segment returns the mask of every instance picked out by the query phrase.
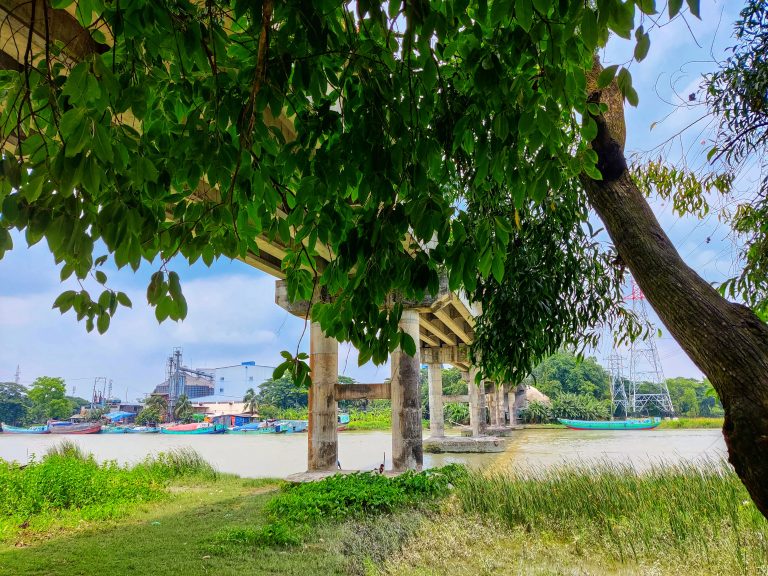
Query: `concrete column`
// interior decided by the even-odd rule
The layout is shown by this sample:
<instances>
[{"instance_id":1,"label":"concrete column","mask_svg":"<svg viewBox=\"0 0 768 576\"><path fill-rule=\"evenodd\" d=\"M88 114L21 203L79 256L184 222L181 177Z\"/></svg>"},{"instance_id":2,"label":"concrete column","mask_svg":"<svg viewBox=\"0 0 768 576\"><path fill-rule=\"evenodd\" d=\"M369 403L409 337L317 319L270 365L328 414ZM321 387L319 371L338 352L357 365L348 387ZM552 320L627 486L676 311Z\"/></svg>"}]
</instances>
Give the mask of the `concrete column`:
<instances>
[{"instance_id":1,"label":"concrete column","mask_svg":"<svg viewBox=\"0 0 768 576\"><path fill-rule=\"evenodd\" d=\"M510 425L518 425L519 423L517 419L516 392L515 394L516 387L509 389L506 396L509 413L509 417Z\"/></svg>"},{"instance_id":2,"label":"concrete column","mask_svg":"<svg viewBox=\"0 0 768 576\"><path fill-rule=\"evenodd\" d=\"M497 391L497 387L495 383L491 382L490 384L491 388L490 393L486 396L488 401L489 413L489 417L491 426L496 427L500 426L499 419L498 398Z\"/></svg>"},{"instance_id":3,"label":"concrete column","mask_svg":"<svg viewBox=\"0 0 768 576\"><path fill-rule=\"evenodd\" d=\"M444 437L444 417L443 404L442 381L442 364L438 363L430 363L428 366L429 388L430 433L432 437Z\"/></svg>"},{"instance_id":4,"label":"concrete column","mask_svg":"<svg viewBox=\"0 0 768 576\"><path fill-rule=\"evenodd\" d=\"M484 383L477 383L476 379L478 372L477 367L470 367L469 373L468 386L470 405L470 424L473 436L479 436L484 435L486 430L485 409L485 400Z\"/></svg>"},{"instance_id":5,"label":"concrete column","mask_svg":"<svg viewBox=\"0 0 768 576\"><path fill-rule=\"evenodd\" d=\"M512 424L512 415L510 411L510 405L508 391L508 386L506 383L501 386L500 392L502 400L501 399L502 409L502 425Z\"/></svg>"},{"instance_id":6,"label":"concrete column","mask_svg":"<svg viewBox=\"0 0 768 576\"><path fill-rule=\"evenodd\" d=\"M503 384L496 384L494 392L496 416L497 426L503 426L506 424L504 410L504 401Z\"/></svg>"},{"instance_id":7,"label":"concrete column","mask_svg":"<svg viewBox=\"0 0 768 576\"><path fill-rule=\"evenodd\" d=\"M337 405L335 397L335 386L338 380L338 343L335 339L326 337L318 324L313 322L310 329L310 365L312 382L308 394L308 471L332 470L336 468L338 459L337 424Z\"/></svg>"},{"instance_id":8,"label":"concrete column","mask_svg":"<svg viewBox=\"0 0 768 576\"><path fill-rule=\"evenodd\" d=\"M415 356L409 356L399 347L391 354L391 394L392 416L392 452L393 470L397 472L409 469L421 470L423 462L420 392L419 320L418 311L405 309L398 327L412 337L417 346Z\"/></svg>"}]
</instances>

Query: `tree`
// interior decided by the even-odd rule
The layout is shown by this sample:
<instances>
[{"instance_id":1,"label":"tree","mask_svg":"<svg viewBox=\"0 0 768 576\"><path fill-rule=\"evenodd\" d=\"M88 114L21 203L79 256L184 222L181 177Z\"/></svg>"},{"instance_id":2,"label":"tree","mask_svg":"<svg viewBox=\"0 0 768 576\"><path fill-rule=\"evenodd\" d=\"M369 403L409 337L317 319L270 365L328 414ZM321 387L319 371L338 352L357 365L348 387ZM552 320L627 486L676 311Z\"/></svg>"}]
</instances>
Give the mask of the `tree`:
<instances>
[{"instance_id":1,"label":"tree","mask_svg":"<svg viewBox=\"0 0 768 576\"><path fill-rule=\"evenodd\" d=\"M176 420L185 423L191 421L194 410L190 401L186 394L181 394L178 398L173 410L173 415Z\"/></svg>"},{"instance_id":2,"label":"tree","mask_svg":"<svg viewBox=\"0 0 768 576\"><path fill-rule=\"evenodd\" d=\"M11 382L0 382L0 421L12 425L20 425L26 417L29 406L29 401L27 395L27 389L22 385Z\"/></svg>"},{"instance_id":3,"label":"tree","mask_svg":"<svg viewBox=\"0 0 768 576\"><path fill-rule=\"evenodd\" d=\"M562 393L581 395L588 395L598 400L604 400L610 398L610 380L607 371L592 357L581 359L569 352L559 351L546 359L532 371L532 383L545 394L553 398Z\"/></svg>"},{"instance_id":4,"label":"tree","mask_svg":"<svg viewBox=\"0 0 768 576\"><path fill-rule=\"evenodd\" d=\"M153 394L147 399L143 408L136 418L136 422L143 425L160 423L165 421L168 413L168 401L164 395Z\"/></svg>"},{"instance_id":5,"label":"tree","mask_svg":"<svg viewBox=\"0 0 768 576\"><path fill-rule=\"evenodd\" d=\"M250 414L257 412L259 408L258 404L257 395L253 388L249 388L246 392L243 399L244 405L244 409Z\"/></svg>"},{"instance_id":6,"label":"tree","mask_svg":"<svg viewBox=\"0 0 768 576\"><path fill-rule=\"evenodd\" d=\"M176 4L171 15L164 4L83 3L73 12L84 27L76 44L46 35L42 45L20 32L15 44L27 47L19 65L1 76L0 134L7 150L2 160L0 254L11 246L10 228L24 230L29 244L45 238L65 277L108 282L101 266L110 258L119 266L161 262L146 291L158 320L183 318L187 310L177 274L166 267L176 254L190 260L261 255L257 237L280 242L285 249L282 266L291 300L317 298L310 313L328 335L357 346L360 361L384 362L395 345L414 352L416 343L396 328L404 303L438 292L441 273L484 307L475 325L474 353L487 377L518 383L542 359L564 345L594 345L600 321L616 323L627 337L636 337L640 329L621 305L620 282L626 265L669 330L713 384L723 402L730 459L761 511L768 514L768 466L761 441L768 433L768 329L748 308L728 302L681 261L628 171L624 154L623 100L638 105L627 67L602 68L592 57L612 32L631 39L639 7L634 58L642 61L651 45L645 17L655 13L654 1L543 2L538 0L483 2L356 2L354 14L342 3L216 1ZM104 288L95 299L84 289L62 293L54 304L103 332L119 305L130 306L127 295ZM598 211L618 254L604 252L585 225L590 206ZM305 374L304 357L287 355L285 367ZM669 17L675 17L684 3L668 2ZM689 11L698 17L698 0L686 0ZM56 8L74 7L64 0Z\"/></svg>"},{"instance_id":7,"label":"tree","mask_svg":"<svg viewBox=\"0 0 768 576\"><path fill-rule=\"evenodd\" d=\"M72 415L73 406L65 397L65 384L63 378L42 376L36 379L33 383L28 393L30 403L29 418L35 422L44 422L49 420L66 419Z\"/></svg>"},{"instance_id":8,"label":"tree","mask_svg":"<svg viewBox=\"0 0 768 576\"><path fill-rule=\"evenodd\" d=\"M266 404L278 409L303 408L307 406L307 391L296 385L289 376L285 375L278 379L269 379L262 383L256 399L263 413Z\"/></svg>"}]
</instances>

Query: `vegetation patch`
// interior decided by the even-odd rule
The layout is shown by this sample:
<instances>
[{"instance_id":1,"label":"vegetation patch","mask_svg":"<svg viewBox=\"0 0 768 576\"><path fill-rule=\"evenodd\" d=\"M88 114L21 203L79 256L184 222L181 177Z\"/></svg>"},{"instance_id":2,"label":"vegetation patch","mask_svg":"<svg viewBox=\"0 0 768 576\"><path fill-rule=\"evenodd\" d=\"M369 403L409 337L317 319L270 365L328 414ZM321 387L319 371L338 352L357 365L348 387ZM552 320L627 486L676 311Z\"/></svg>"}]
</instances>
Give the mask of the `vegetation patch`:
<instances>
[{"instance_id":1,"label":"vegetation patch","mask_svg":"<svg viewBox=\"0 0 768 576\"><path fill-rule=\"evenodd\" d=\"M94 520L114 518L124 515L130 505L157 500L168 494L167 487L169 480L188 476L216 478L216 471L192 450L177 450L151 457L133 467L121 466L114 462L98 463L92 455L84 455L75 443L66 441L54 447L40 460L21 465L0 460L0 542L25 529L42 529L51 525L51 520L65 512L76 514L81 520Z\"/></svg>"},{"instance_id":2,"label":"vegetation patch","mask_svg":"<svg viewBox=\"0 0 768 576\"><path fill-rule=\"evenodd\" d=\"M641 473L629 466L592 462L592 469L568 467L531 474L486 475L476 472L468 472L457 491L459 506L464 514L500 524L511 530L522 528L536 538L552 538L603 554L613 562L638 562L662 560L666 558L697 562L717 556L726 573L754 574L768 567L768 523L752 502L741 482L725 461L706 464L663 466Z\"/></svg>"}]
</instances>

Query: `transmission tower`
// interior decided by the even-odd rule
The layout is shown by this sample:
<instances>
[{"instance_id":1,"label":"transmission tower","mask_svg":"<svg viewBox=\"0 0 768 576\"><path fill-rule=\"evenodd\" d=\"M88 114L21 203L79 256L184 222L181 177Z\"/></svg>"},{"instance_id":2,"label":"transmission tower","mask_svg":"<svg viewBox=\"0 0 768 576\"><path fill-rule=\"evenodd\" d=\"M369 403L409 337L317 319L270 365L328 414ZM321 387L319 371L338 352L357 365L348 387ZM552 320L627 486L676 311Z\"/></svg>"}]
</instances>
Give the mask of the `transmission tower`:
<instances>
[{"instance_id":1,"label":"transmission tower","mask_svg":"<svg viewBox=\"0 0 768 576\"><path fill-rule=\"evenodd\" d=\"M647 413L650 408L656 407L662 415L672 415L675 411L665 382L655 339L651 337L642 341L632 342L630 346L629 373L630 390L628 399L630 411L637 415ZM638 286L632 280L632 292L627 298L631 303L633 312L641 323L648 324L648 315L645 296Z\"/></svg>"},{"instance_id":2,"label":"transmission tower","mask_svg":"<svg viewBox=\"0 0 768 576\"><path fill-rule=\"evenodd\" d=\"M623 358L615 351L607 357L608 368L611 381L611 419L618 414L622 415L626 418L630 409L625 383Z\"/></svg>"}]
</instances>

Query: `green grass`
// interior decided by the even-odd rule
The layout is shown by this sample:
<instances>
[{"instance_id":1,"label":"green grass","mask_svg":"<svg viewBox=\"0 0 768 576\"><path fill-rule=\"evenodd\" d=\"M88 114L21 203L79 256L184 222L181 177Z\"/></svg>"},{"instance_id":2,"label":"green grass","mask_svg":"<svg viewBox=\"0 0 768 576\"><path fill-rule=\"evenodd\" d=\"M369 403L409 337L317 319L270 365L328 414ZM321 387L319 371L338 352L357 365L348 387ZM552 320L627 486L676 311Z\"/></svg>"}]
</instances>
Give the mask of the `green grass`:
<instances>
[{"instance_id":1,"label":"green grass","mask_svg":"<svg viewBox=\"0 0 768 576\"><path fill-rule=\"evenodd\" d=\"M590 463L591 469L564 468L525 474L488 475L454 466L435 471L390 478L373 474L338 475L316 483L288 484L274 480L246 480L217 473L190 451L157 457L131 468L96 465L101 472L93 472L93 460L81 454L61 455L61 450L33 466L12 471L17 475L56 463L61 476L46 476L51 483L69 487L70 469L110 475L115 480L130 477L140 485L148 479L159 479L160 498L131 500L118 515L88 517L84 512L101 506L56 509L57 515L41 513L50 523L43 528L30 524L0 543L0 576L49 575L98 575L167 576L181 574L254 575L453 576L472 574L592 575L669 574L736 576L768 573L768 523L752 504L738 479L724 462L653 469L641 474L626 466Z\"/></svg>"},{"instance_id":2,"label":"green grass","mask_svg":"<svg viewBox=\"0 0 768 576\"><path fill-rule=\"evenodd\" d=\"M592 464L591 468L565 468L543 471L537 474L487 475L472 471L456 493L463 513L515 530L522 527L535 538L550 538L565 544L578 543L578 547L602 555L614 563L648 563L674 561L694 564L717 556L720 574L757 574L759 569L768 570L768 523L753 504L740 481L724 461L708 464L667 466L640 473L630 467L606 463Z\"/></svg>"},{"instance_id":3,"label":"green grass","mask_svg":"<svg viewBox=\"0 0 768 576\"><path fill-rule=\"evenodd\" d=\"M703 417L691 418L682 417L676 420L662 420L659 429L693 429L697 428L714 429L721 429L723 426L724 418L705 418Z\"/></svg>"}]
</instances>

